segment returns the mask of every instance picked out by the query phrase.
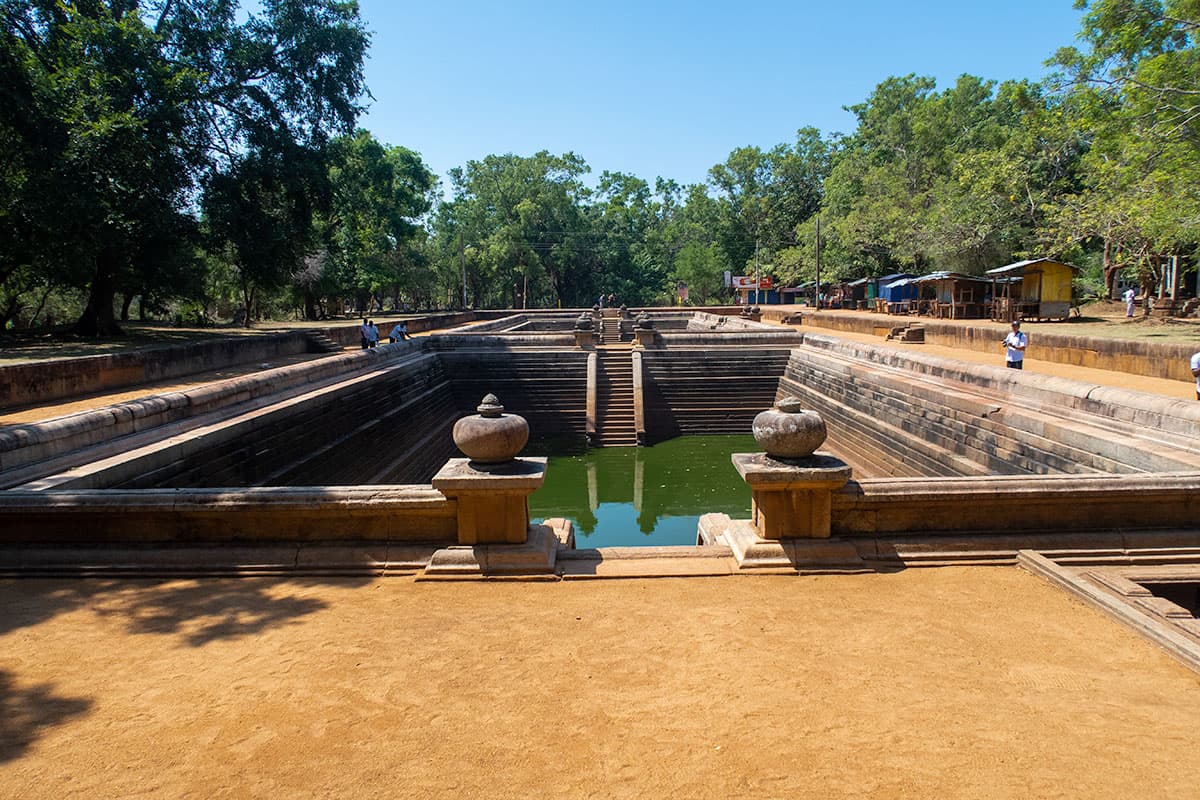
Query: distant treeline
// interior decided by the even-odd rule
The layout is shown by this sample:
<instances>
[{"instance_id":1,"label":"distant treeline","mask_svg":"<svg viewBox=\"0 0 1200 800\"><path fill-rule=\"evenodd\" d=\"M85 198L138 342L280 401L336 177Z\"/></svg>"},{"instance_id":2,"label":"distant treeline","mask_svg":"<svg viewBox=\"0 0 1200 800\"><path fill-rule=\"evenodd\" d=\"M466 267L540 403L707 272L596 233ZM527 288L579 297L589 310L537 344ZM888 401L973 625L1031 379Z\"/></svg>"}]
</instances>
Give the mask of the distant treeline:
<instances>
[{"instance_id":1,"label":"distant treeline","mask_svg":"<svg viewBox=\"0 0 1200 800\"><path fill-rule=\"evenodd\" d=\"M888 77L853 111L857 129L844 135L800 127L795 141L768 149L738 147L696 186L607 172L585 183L589 167L577 154L490 155L451 171L448 194L414 151L381 143L356 125L366 93L362 67L370 39L355 3L326 0L264 0L249 13L235 0L114 0L71 4L56 0L0 0L0 328L74 321L80 335L113 334L130 314L198 321L294 316L314 318L346 311L459 306L589 306L603 292L632 305L670 301L683 281L694 304L726 300L723 273L751 274L756 265L785 285L814 278L819 217L823 275L851 278L897 271L946 269L974 273L1027 256L1053 256L1082 264L1092 293L1110 292L1119 270L1149 289L1173 255L1194 269L1200 221L1200 13L1192 0L1102 0L1085 4L1079 45L1053 54L1054 74L1044 82L993 82L967 75L940 92L930 77Z\"/></svg>"}]
</instances>

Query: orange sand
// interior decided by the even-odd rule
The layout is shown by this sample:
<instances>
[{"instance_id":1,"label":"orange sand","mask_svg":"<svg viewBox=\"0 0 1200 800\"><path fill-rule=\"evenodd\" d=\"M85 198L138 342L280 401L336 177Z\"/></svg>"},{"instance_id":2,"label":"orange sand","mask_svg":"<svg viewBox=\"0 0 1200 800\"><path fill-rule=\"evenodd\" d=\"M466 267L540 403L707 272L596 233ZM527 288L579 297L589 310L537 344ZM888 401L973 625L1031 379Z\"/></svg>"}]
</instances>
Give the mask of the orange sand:
<instances>
[{"instance_id":1,"label":"orange sand","mask_svg":"<svg viewBox=\"0 0 1200 800\"><path fill-rule=\"evenodd\" d=\"M1200 754L1195 745L1200 678L1131 632L1017 569L947 568L886 575L537 583L428 584L397 578L378 580L0 581L0 798L425 797L760 797L1195 798L1200 781Z\"/></svg>"}]
</instances>

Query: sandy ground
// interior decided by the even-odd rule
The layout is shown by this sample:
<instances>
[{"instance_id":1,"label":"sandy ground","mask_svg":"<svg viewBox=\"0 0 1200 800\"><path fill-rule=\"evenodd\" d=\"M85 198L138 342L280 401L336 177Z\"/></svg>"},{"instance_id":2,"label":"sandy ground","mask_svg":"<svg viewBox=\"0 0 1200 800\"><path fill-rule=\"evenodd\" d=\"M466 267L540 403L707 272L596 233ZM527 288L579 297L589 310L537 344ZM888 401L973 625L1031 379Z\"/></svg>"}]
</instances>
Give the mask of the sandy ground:
<instances>
[{"instance_id":1,"label":"sandy ground","mask_svg":"<svg viewBox=\"0 0 1200 800\"><path fill-rule=\"evenodd\" d=\"M169 582L28 580L0 583L0 798L219 797L760 797L1195 798L1200 784L1200 751L1195 747L1200 678L1131 632L1018 569L946 568L885 575L536 583L428 584L409 579L274 581L254 579Z\"/></svg>"}]
</instances>

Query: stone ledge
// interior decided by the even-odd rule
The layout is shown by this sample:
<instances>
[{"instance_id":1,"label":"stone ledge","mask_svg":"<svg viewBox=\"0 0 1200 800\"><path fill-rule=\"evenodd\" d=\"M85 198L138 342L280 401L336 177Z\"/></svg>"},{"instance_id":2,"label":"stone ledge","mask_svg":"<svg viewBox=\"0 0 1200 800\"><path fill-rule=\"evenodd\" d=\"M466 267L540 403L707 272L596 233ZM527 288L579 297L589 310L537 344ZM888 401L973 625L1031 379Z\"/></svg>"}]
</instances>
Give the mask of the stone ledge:
<instances>
[{"instance_id":1,"label":"stone ledge","mask_svg":"<svg viewBox=\"0 0 1200 800\"><path fill-rule=\"evenodd\" d=\"M530 525L526 542L522 544L499 544L457 545L437 550L418 579L464 579L503 576L554 576L560 539L553 528L544 524Z\"/></svg>"}]
</instances>

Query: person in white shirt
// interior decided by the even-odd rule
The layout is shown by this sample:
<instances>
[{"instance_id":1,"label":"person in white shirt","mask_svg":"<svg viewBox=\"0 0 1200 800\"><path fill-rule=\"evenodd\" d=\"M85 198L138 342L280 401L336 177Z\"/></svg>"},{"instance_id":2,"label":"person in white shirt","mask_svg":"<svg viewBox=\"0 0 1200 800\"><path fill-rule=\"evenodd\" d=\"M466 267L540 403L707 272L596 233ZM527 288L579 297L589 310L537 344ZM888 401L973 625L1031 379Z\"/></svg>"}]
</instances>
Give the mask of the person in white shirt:
<instances>
[{"instance_id":1,"label":"person in white shirt","mask_svg":"<svg viewBox=\"0 0 1200 800\"><path fill-rule=\"evenodd\" d=\"M1123 295L1123 298L1126 305L1126 314L1127 318L1132 318L1134 315L1134 304L1136 293L1133 288L1127 288Z\"/></svg>"},{"instance_id":2,"label":"person in white shirt","mask_svg":"<svg viewBox=\"0 0 1200 800\"><path fill-rule=\"evenodd\" d=\"M371 328L369 323L364 317L360 329L360 338L361 348L365 350L370 346Z\"/></svg>"},{"instance_id":3,"label":"person in white shirt","mask_svg":"<svg viewBox=\"0 0 1200 800\"><path fill-rule=\"evenodd\" d=\"M1002 342L1006 349L1006 362L1008 368L1022 370L1023 366L1024 353L1028 342L1026 334L1020 331L1021 322L1018 320L1011 323L1012 329Z\"/></svg>"},{"instance_id":4,"label":"person in white shirt","mask_svg":"<svg viewBox=\"0 0 1200 800\"><path fill-rule=\"evenodd\" d=\"M407 321L399 321L393 328L390 334L390 339L391 343L410 338L407 329Z\"/></svg>"},{"instance_id":5,"label":"person in white shirt","mask_svg":"<svg viewBox=\"0 0 1200 800\"><path fill-rule=\"evenodd\" d=\"M378 326L372 321L368 320L369 331L368 340L369 340L368 345L370 348L374 348L378 346L380 337Z\"/></svg>"},{"instance_id":6,"label":"person in white shirt","mask_svg":"<svg viewBox=\"0 0 1200 800\"><path fill-rule=\"evenodd\" d=\"M1197 400L1200 400L1200 351L1191 356L1190 363L1191 373L1197 378L1196 385Z\"/></svg>"}]
</instances>

